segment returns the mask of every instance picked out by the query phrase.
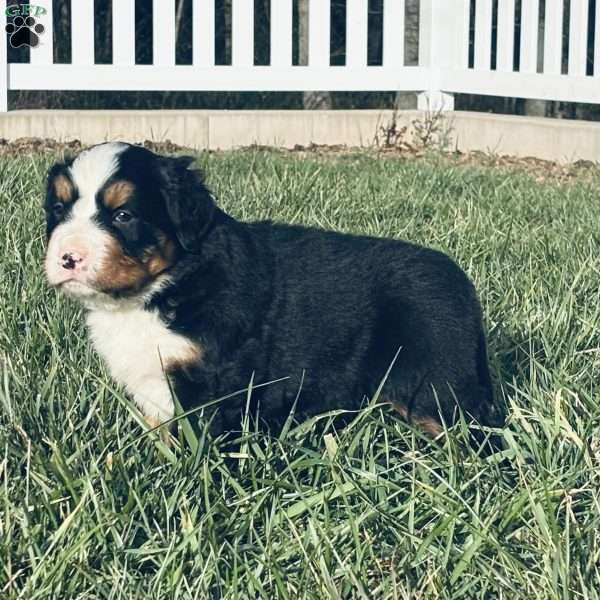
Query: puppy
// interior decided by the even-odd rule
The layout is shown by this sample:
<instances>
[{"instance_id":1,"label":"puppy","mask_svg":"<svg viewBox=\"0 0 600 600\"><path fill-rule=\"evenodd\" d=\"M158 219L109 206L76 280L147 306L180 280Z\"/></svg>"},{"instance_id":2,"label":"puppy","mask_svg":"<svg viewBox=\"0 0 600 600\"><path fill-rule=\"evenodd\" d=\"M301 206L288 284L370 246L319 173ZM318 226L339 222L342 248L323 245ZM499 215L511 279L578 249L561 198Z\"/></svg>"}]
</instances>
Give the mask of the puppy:
<instances>
[{"instance_id":1,"label":"puppy","mask_svg":"<svg viewBox=\"0 0 600 600\"><path fill-rule=\"evenodd\" d=\"M434 435L440 432L442 420L452 424L459 406L468 417L488 426L501 426L505 417L492 394L480 305L471 281L451 259L439 252L402 241L352 235L268 222L239 222L221 210L188 157L161 157L141 147L122 143L106 143L89 148L70 161L54 165L49 171L45 204L48 241L45 268L49 284L83 302L93 346L106 361L115 380L124 386L151 424L160 424L174 417L173 391L186 411L253 384L273 382L252 391L251 407L270 428L279 428L294 408L299 418L334 409L356 409L384 383L378 399L391 403L407 421L419 425ZM240 393L208 408L213 433L238 430L248 397Z\"/></svg>"}]
</instances>

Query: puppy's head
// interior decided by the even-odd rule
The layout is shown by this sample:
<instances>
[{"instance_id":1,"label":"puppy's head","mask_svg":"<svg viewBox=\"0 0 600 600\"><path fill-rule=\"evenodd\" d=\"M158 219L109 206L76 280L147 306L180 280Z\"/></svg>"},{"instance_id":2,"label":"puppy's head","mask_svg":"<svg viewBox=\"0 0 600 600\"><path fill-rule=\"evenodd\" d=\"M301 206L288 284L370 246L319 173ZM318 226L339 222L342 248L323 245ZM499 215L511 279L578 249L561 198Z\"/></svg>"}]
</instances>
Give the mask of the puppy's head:
<instances>
[{"instance_id":1,"label":"puppy's head","mask_svg":"<svg viewBox=\"0 0 600 600\"><path fill-rule=\"evenodd\" d=\"M71 295L83 298L112 297L129 297L142 294L171 269L186 254L200 252L203 238L210 227L216 209L212 197L203 184L200 172L189 169L192 159L187 157L173 158L159 156L141 147L120 143L106 143L86 149L71 161L54 165L49 171L45 204L48 244L45 263L48 282Z\"/></svg>"}]
</instances>

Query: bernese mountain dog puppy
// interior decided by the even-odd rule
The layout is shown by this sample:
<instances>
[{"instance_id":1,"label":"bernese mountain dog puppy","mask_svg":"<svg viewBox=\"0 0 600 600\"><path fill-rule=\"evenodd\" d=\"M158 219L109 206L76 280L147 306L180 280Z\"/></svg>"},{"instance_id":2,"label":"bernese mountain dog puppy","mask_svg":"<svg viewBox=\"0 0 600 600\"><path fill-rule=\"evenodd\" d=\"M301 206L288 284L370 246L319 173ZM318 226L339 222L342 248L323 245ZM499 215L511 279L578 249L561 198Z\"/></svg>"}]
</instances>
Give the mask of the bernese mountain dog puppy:
<instances>
[{"instance_id":1,"label":"bernese mountain dog puppy","mask_svg":"<svg viewBox=\"0 0 600 600\"><path fill-rule=\"evenodd\" d=\"M443 420L452 424L460 407L465 415L486 426L502 426L505 412L493 399L480 306L473 286L463 271L443 253L402 241L344 234L309 227L262 222L239 222L221 210L188 157L166 157L127 143L105 143L87 149L72 160L54 165L49 171L45 205L48 241L45 268L49 284L80 300L87 310L87 323L94 346L152 426L166 422L175 415L174 392L185 411L255 384L275 382L252 390L251 407L270 428L280 428L294 409L297 419L335 409L356 410L379 390L379 400L393 405L404 418L435 435L441 431ZM206 409L213 433L239 431L248 396L242 392Z\"/></svg>"}]
</instances>

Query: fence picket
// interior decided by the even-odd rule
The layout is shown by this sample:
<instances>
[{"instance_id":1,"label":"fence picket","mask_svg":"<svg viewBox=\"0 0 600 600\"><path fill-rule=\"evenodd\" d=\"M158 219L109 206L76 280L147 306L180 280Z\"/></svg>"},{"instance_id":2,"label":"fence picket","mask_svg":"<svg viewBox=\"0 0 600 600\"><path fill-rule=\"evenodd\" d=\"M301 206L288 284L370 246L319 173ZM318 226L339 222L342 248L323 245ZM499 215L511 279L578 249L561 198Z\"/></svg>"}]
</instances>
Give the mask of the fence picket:
<instances>
[{"instance_id":1,"label":"fence picket","mask_svg":"<svg viewBox=\"0 0 600 600\"><path fill-rule=\"evenodd\" d=\"M193 0L193 6L193 65L201 67L212 67L215 63L215 0Z\"/></svg>"},{"instance_id":2,"label":"fence picket","mask_svg":"<svg viewBox=\"0 0 600 600\"><path fill-rule=\"evenodd\" d=\"M431 68L433 66L435 37L434 36L434 4L435 0L421 0L419 4L418 60L419 66Z\"/></svg>"},{"instance_id":3,"label":"fence picket","mask_svg":"<svg viewBox=\"0 0 600 600\"><path fill-rule=\"evenodd\" d=\"M562 50L563 26L564 0L555 0L552 2L547 2L545 10L544 55L544 73L555 74L560 74L562 66Z\"/></svg>"},{"instance_id":4,"label":"fence picket","mask_svg":"<svg viewBox=\"0 0 600 600\"><path fill-rule=\"evenodd\" d=\"M346 65L360 67L367 65L368 43L368 3L363 0L347 0L346 27Z\"/></svg>"},{"instance_id":5,"label":"fence picket","mask_svg":"<svg viewBox=\"0 0 600 600\"><path fill-rule=\"evenodd\" d=\"M464 69L468 69L469 47L470 6L470 0L455 0L456 9L455 26L458 30L452 36L452 32L448 32L448 38L456 38L457 54L453 59L454 68Z\"/></svg>"},{"instance_id":6,"label":"fence picket","mask_svg":"<svg viewBox=\"0 0 600 600\"><path fill-rule=\"evenodd\" d=\"M72 64L87 65L94 64L94 0L77 0L71 4L71 28L72 50Z\"/></svg>"},{"instance_id":7,"label":"fence picket","mask_svg":"<svg viewBox=\"0 0 600 600\"><path fill-rule=\"evenodd\" d=\"M37 0L36 4L41 6L47 11L44 15L38 18L39 22L43 25L45 29L44 33L40 37L40 42L38 46L30 49L30 63L33 65L51 65L53 62L53 4L52 0ZM4 0L4 7L6 7L6 0Z\"/></svg>"},{"instance_id":8,"label":"fence picket","mask_svg":"<svg viewBox=\"0 0 600 600\"><path fill-rule=\"evenodd\" d=\"M252 66L254 63L254 0L232 0L232 65L237 66Z\"/></svg>"},{"instance_id":9,"label":"fence picket","mask_svg":"<svg viewBox=\"0 0 600 600\"><path fill-rule=\"evenodd\" d=\"M586 75L587 57L588 25L588 12L589 4L588 0L571 0L570 9L569 38L569 51L568 74L574 76L582 76Z\"/></svg>"},{"instance_id":10,"label":"fence picket","mask_svg":"<svg viewBox=\"0 0 600 600\"><path fill-rule=\"evenodd\" d=\"M387 67L404 66L405 21L405 0L384 0L383 11L383 65Z\"/></svg>"},{"instance_id":11,"label":"fence picket","mask_svg":"<svg viewBox=\"0 0 600 600\"><path fill-rule=\"evenodd\" d=\"M451 3L440 3L436 0L421 0L419 10L419 65L430 70L431 76L428 87L417 96L417 108L426 111L448 111L454 109L454 98L447 86L443 85L442 78L443 73L456 70L468 69L469 18L469 0L455 0Z\"/></svg>"},{"instance_id":12,"label":"fence picket","mask_svg":"<svg viewBox=\"0 0 600 600\"><path fill-rule=\"evenodd\" d=\"M475 41L474 64L475 69L484 70L489 70L491 67L491 51L492 29L492 0L476 0L475 25Z\"/></svg>"},{"instance_id":13,"label":"fence picket","mask_svg":"<svg viewBox=\"0 0 600 600\"><path fill-rule=\"evenodd\" d=\"M271 10L270 33L271 37L270 60L270 65L278 67L290 67L292 63L292 48L293 0L278 0L271 3Z\"/></svg>"},{"instance_id":14,"label":"fence picket","mask_svg":"<svg viewBox=\"0 0 600 600\"><path fill-rule=\"evenodd\" d=\"M310 0L309 7L309 67L330 67L330 31L331 11L330 0Z\"/></svg>"},{"instance_id":15,"label":"fence picket","mask_svg":"<svg viewBox=\"0 0 600 600\"><path fill-rule=\"evenodd\" d=\"M171 66L175 65L175 42L176 38L175 23L175 0L154 0L152 4L153 8L153 64L163 66Z\"/></svg>"},{"instance_id":16,"label":"fence picket","mask_svg":"<svg viewBox=\"0 0 600 600\"><path fill-rule=\"evenodd\" d=\"M436 69L466 69L468 65L469 31L469 22L470 0L454 0L450 3L438 3L438 0L421 0L419 16L420 23L419 40L419 65Z\"/></svg>"},{"instance_id":17,"label":"fence picket","mask_svg":"<svg viewBox=\"0 0 600 600\"><path fill-rule=\"evenodd\" d=\"M537 72L537 53L539 25L539 0L527 0L522 3L521 26L520 55L520 73L533 73Z\"/></svg>"},{"instance_id":18,"label":"fence picket","mask_svg":"<svg viewBox=\"0 0 600 600\"><path fill-rule=\"evenodd\" d=\"M498 7L497 54L497 58L496 67L498 71L507 72L512 72L514 63L514 43L515 21L515 0L499 0Z\"/></svg>"},{"instance_id":19,"label":"fence picket","mask_svg":"<svg viewBox=\"0 0 600 600\"><path fill-rule=\"evenodd\" d=\"M112 8L113 46L113 63L117 65L131 65L135 64L135 0L119 0L118 9L114 2Z\"/></svg>"}]
</instances>

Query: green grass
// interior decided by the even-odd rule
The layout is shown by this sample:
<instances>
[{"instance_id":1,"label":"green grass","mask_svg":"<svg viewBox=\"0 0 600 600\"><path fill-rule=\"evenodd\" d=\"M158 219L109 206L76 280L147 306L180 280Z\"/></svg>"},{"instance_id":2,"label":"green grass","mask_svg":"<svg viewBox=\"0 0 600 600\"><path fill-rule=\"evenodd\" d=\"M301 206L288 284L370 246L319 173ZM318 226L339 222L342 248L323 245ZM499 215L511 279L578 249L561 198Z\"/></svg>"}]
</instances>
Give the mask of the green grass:
<instances>
[{"instance_id":1,"label":"green grass","mask_svg":"<svg viewBox=\"0 0 600 600\"><path fill-rule=\"evenodd\" d=\"M0 597L45 598L534 598L600 598L600 190L596 174L567 184L534 182L526 173L455 164L439 159L411 160L363 154L323 157L248 151L199 157L223 206L240 218L271 218L349 231L411 239L449 252L477 283L489 331L490 357L497 393L507 400L511 415L502 456L480 457L466 446L464 428L457 426L442 443L436 445L380 407L370 406L341 432L307 423L278 438L249 434L234 458L204 439L179 442L168 450L154 434L145 435L122 393L116 389L86 339L79 307L45 287L42 269L43 227L40 199L44 172L53 157L42 154L0 157Z\"/></svg>"}]
</instances>

